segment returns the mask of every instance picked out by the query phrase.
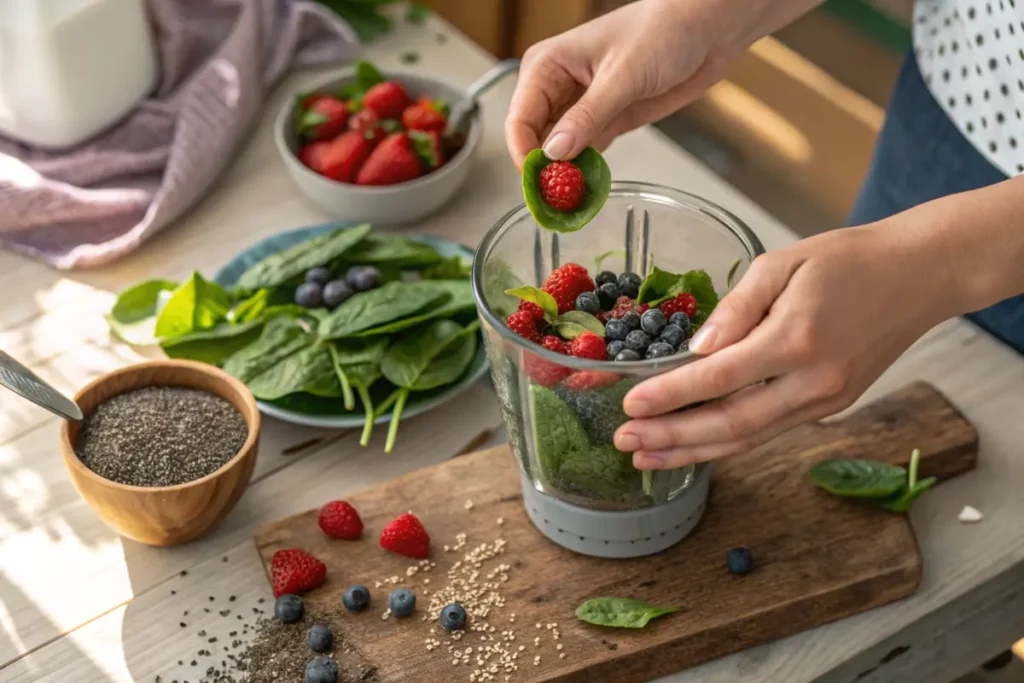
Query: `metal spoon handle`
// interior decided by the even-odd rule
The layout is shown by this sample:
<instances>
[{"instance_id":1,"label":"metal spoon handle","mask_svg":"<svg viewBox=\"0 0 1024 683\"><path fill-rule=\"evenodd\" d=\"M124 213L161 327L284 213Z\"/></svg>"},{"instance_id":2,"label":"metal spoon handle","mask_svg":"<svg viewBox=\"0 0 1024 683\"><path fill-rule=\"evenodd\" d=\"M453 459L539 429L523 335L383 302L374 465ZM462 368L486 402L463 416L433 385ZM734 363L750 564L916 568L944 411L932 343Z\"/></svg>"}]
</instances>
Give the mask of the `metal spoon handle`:
<instances>
[{"instance_id":1,"label":"metal spoon handle","mask_svg":"<svg viewBox=\"0 0 1024 683\"><path fill-rule=\"evenodd\" d=\"M76 403L59 392L20 363L4 352L0 350L0 384L30 401L62 417L76 421L83 419L83 414L79 407Z\"/></svg>"},{"instance_id":2,"label":"metal spoon handle","mask_svg":"<svg viewBox=\"0 0 1024 683\"><path fill-rule=\"evenodd\" d=\"M462 99L454 105L449 117L446 133L453 133L461 129L467 117L475 111L478 99L481 95L509 74L518 70L520 65L520 59L508 59L501 61L478 78L467 88Z\"/></svg>"}]
</instances>

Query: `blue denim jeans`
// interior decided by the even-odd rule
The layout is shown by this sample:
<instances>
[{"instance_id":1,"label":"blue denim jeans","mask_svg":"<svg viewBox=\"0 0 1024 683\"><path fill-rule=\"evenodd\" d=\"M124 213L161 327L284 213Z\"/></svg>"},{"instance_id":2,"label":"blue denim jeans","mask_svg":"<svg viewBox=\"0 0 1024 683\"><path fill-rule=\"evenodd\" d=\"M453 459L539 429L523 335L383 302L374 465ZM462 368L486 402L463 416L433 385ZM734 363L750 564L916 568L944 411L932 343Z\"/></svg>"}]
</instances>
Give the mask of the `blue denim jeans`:
<instances>
[{"instance_id":1,"label":"blue denim jeans","mask_svg":"<svg viewBox=\"0 0 1024 683\"><path fill-rule=\"evenodd\" d=\"M913 55L909 54L899 75L869 171L848 221L850 225L858 225L883 219L922 203L948 195L980 188L1008 179L1005 174L990 164L956 128L936 102L923 80ZM1019 352L1024 353L1024 296L1016 296L986 309L966 315L969 319Z\"/></svg>"}]
</instances>

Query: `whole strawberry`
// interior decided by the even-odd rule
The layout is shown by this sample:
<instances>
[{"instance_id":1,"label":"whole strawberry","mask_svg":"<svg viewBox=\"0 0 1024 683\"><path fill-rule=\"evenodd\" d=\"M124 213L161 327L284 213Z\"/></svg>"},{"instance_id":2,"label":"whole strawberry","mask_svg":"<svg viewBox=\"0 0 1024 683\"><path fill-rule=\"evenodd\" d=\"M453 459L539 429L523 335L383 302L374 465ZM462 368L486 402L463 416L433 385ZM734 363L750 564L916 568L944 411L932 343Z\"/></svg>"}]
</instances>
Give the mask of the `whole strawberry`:
<instances>
[{"instance_id":1,"label":"whole strawberry","mask_svg":"<svg viewBox=\"0 0 1024 683\"><path fill-rule=\"evenodd\" d=\"M308 155L310 168L325 177L341 182L352 182L356 177L364 163L370 155L373 144L358 132L348 131L329 142L316 144L326 146Z\"/></svg>"},{"instance_id":2,"label":"whole strawberry","mask_svg":"<svg viewBox=\"0 0 1024 683\"><path fill-rule=\"evenodd\" d=\"M665 314L666 318L677 312L683 313L692 320L697 311L697 302L693 295L687 292L684 292L669 300L662 302L659 306L660 310Z\"/></svg>"},{"instance_id":3,"label":"whole strawberry","mask_svg":"<svg viewBox=\"0 0 1024 683\"><path fill-rule=\"evenodd\" d=\"M354 507L346 501L337 500L329 502L321 508L318 519L318 523L322 531L328 536L339 539L350 540L355 540L359 538L364 528L360 517Z\"/></svg>"},{"instance_id":4,"label":"whole strawberry","mask_svg":"<svg viewBox=\"0 0 1024 683\"><path fill-rule=\"evenodd\" d=\"M363 109L352 115L348 122L348 129L359 132L374 144L381 142L387 135L381 121L373 111L369 109Z\"/></svg>"},{"instance_id":5,"label":"whole strawberry","mask_svg":"<svg viewBox=\"0 0 1024 683\"><path fill-rule=\"evenodd\" d=\"M389 135L372 151L356 177L356 185L391 185L412 180L420 176L422 172L421 163L413 148L408 133L401 132Z\"/></svg>"},{"instance_id":6,"label":"whole strawberry","mask_svg":"<svg viewBox=\"0 0 1024 683\"><path fill-rule=\"evenodd\" d=\"M392 81L386 81L372 86L364 95L362 101L363 106L374 111L380 119L392 118L399 119L406 108L411 104L411 100L405 90L399 83Z\"/></svg>"},{"instance_id":7,"label":"whole strawberry","mask_svg":"<svg viewBox=\"0 0 1024 683\"><path fill-rule=\"evenodd\" d=\"M425 98L402 111L401 117L402 125L409 130L443 132L447 124L447 118L438 105Z\"/></svg>"},{"instance_id":8,"label":"whole strawberry","mask_svg":"<svg viewBox=\"0 0 1024 683\"><path fill-rule=\"evenodd\" d=\"M549 206L557 211L566 212L576 210L581 204L585 194L585 181L582 171L569 161L556 161L544 166L539 175L539 189L542 200Z\"/></svg>"},{"instance_id":9,"label":"whole strawberry","mask_svg":"<svg viewBox=\"0 0 1024 683\"><path fill-rule=\"evenodd\" d=\"M607 355L606 344L603 338L591 332L586 332L571 341L569 345L569 355L581 358L588 358L594 360L607 360Z\"/></svg>"},{"instance_id":10,"label":"whole strawberry","mask_svg":"<svg viewBox=\"0 0 1024 683\"><path fill-rule=\"evenodd\" d=\"M408 557L418 559L423 559L429 556L429 536L420 521L413 514L407 513L398 517L388 524L381 533L379 541L380 546L386 550Z\"/></svg>"},{"instance_id":11,"label":"whole strawberry","mask_svg":"<svg viewBox=\"0 0 1024 683\"><path fill-rule=\"evenodd\" d=\"M328 140L333 138L345 130L349 115L349 111L345 102L328 95L318 96L311 101L299 118L297 128L300 135L310 141Z\"/></svg>"},{"instance_id":12,"label":"whole strawberry","mask_svg":"<svg viewBox=\"0 0 1024 683\"><path fill-rule=\"evenodd\" d=\"M560 314L574 309L576 300L580 293L594 291L596 287L594 281L589 275L586 268L578 264L568 263L554 270L541 288L553 296L558 306L558 310Z\"/></svg>"},{"instance_id":13,"label":"whole strawberry","mask_svg":"<svg viewBox=\"0 0 1024 683\"><path fill-rule=\"evenodd\" d=\"M537 329L536 324L536 320L529 311L517 311L509 316L506 321L506 325L514 332L525 339L536 342L540 342L540 334Z\"/></svg>"},{"instance_id":14,"label":"whole strawberry","mask_svg":"<svg viewBox=\"0 0 1024 683\"><path fill-rule=\"evenodd\" d=\"M276 552L273 556L271 562L271 576L272 588L275 598L287 594L298 594L306 592L322 585L326 577L326 565L318 559L301 549L284 549Z\"/></svg>"}]
</instances>

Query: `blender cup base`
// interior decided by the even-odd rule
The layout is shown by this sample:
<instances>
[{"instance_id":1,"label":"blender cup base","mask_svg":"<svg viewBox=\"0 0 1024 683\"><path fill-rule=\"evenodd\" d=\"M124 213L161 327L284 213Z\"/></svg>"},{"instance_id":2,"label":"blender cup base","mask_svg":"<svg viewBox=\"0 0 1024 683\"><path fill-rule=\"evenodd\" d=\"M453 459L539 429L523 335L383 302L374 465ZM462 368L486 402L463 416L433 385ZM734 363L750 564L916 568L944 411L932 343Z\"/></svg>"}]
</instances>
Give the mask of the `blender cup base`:
<instances>
[{"instance_id":1,"label":"blender cup base","mask_svg":"<svg viewBox=\"0 0 1024 683\"><path fill-rule=\"evenodd\" d=\"M688 489L669 502L652 507L625 511L605 511L589 509L570 504L538 491L529 479L522 477L523 500L528 516L536 528L550 540L571 551L589 556L609 558L633 558L655 554L671 547L685 538L699 522L705 510L711 475L711 466L698 468L697 478Z\"/></svg>"}]
</instances>

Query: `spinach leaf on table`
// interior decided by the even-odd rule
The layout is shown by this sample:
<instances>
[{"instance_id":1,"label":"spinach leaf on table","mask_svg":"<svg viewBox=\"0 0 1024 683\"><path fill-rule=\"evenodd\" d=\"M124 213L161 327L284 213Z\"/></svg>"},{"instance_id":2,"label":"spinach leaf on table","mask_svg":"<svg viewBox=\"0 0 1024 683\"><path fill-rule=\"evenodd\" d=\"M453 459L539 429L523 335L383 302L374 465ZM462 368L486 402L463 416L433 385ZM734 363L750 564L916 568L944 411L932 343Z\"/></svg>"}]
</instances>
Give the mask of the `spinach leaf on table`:
<instances>
[{"instance_id":1,"label":"spinach leaf on table","mask_svg":"<svg viewBox=\"0 0 1024 683\"><path fill-rule=\"evenodd\" d=\"M450 296L440 298L423 310L413 316L403 318L359 332L352 336L359 337L382 335L391 335L432 319L441 318L448 318L475 309L475 301L473 296L471 283L464 280L437 280L433 282L439 287L445 289Z\"/></svg>"},{"instance_id":2,"label":"spinach leaf on table","mask_svg":"<svg viewBox=\"0 0 1024 683\"><path fill-rule=\"evenodd\" d=\"M369 224L364 224L349 228L342 228L310 238L281 251L271 255L252 266L243 273L236 284L237 289L248 292L253 292L260 289L278 287L300 276L311 268L324 265L343 255L347 251L362 241L369 233L371 228Z\"/></svg>"},{"instance_id":3,"label":"spinach leaf on table","mask_svg":"<svg viewBox=\"0 0 1024 683\"><path fill-rule=\"evenodd\" d=\"M235 324L223 321L212 328L162 340L161 347L169 358L192 360L218 366L229 357L257 339L264 323L262 317Z\"/></svg>"},{"instance_id":4,"label":"spinach leaf on table","mask_svg":"<svg viewBox=\"0 0 1024 683\"><path fill-rule=\"evenodd\" d=\"M160 311L157 318L155 329L155 335L163 340L214 327L218 323L225 320L232 303L232 299L228 292L217 283L205 280L198 272L194 272L189 279L174 290L170 298Z\"/></svg>"},{"instance_id":5,"label":"spinach leaf on table","mask_svg":"<svg viewBox=\"0 0 1024 683\"><path fill-rule=\"evenodd\" d=\"M123 341L136 346L145 346L155 344L157 340L155 332L156 317L160 295L164 292L171 292L178 286L175 282L159 279L155 279L142 282L123 290L119 295L111 311L106 317L108 324L115 335Z\"/></svg>"},{"instance_id":6,"label":"spinach leaf on table","mask_svg":"<svg viewBox=\"0 0 1024 683\"><path fill-rule=\"evenodd\" d=\"M637 629L645 627L653 619L669 614L681 611L682 607L657 605L630 598L600 597L587 600L578 607L575 614L577 618L587 623L600 626Z\"/></svg>"},{"instance_id":7,"label":"spinach leaf on table","mask_svg":"<svg viewBox=\"0 0 1024 683\"><path fill-rule=\"evenodd\" d=\"M319 333L321 337L329 339L348 337L418 313L440 300L452 297L447 288L435 281L403 282L398 281L387 283L378 288L354 295L320 322Z\"/></svg>"},{"instance_id":8,"label":"spinach leaf on table","mask_svg":"<svg viewBox=\"0 0 1024 683\"><path fill-rule=\"evenodd\" d=\"M537 223L545 229L564 233L578 231L598 214L608 197L611 189L611 173L602 155L595 148L587 147L571 162L583 172L585 187L585 193L581 204L576 210L565 212L559 211L551 207L542 199L539 186L539 176L544 167L553 162L540 149L535 149L528 154L524 162L523 175L523 191L526 204Z\"/></svg>"}]
</instances>

